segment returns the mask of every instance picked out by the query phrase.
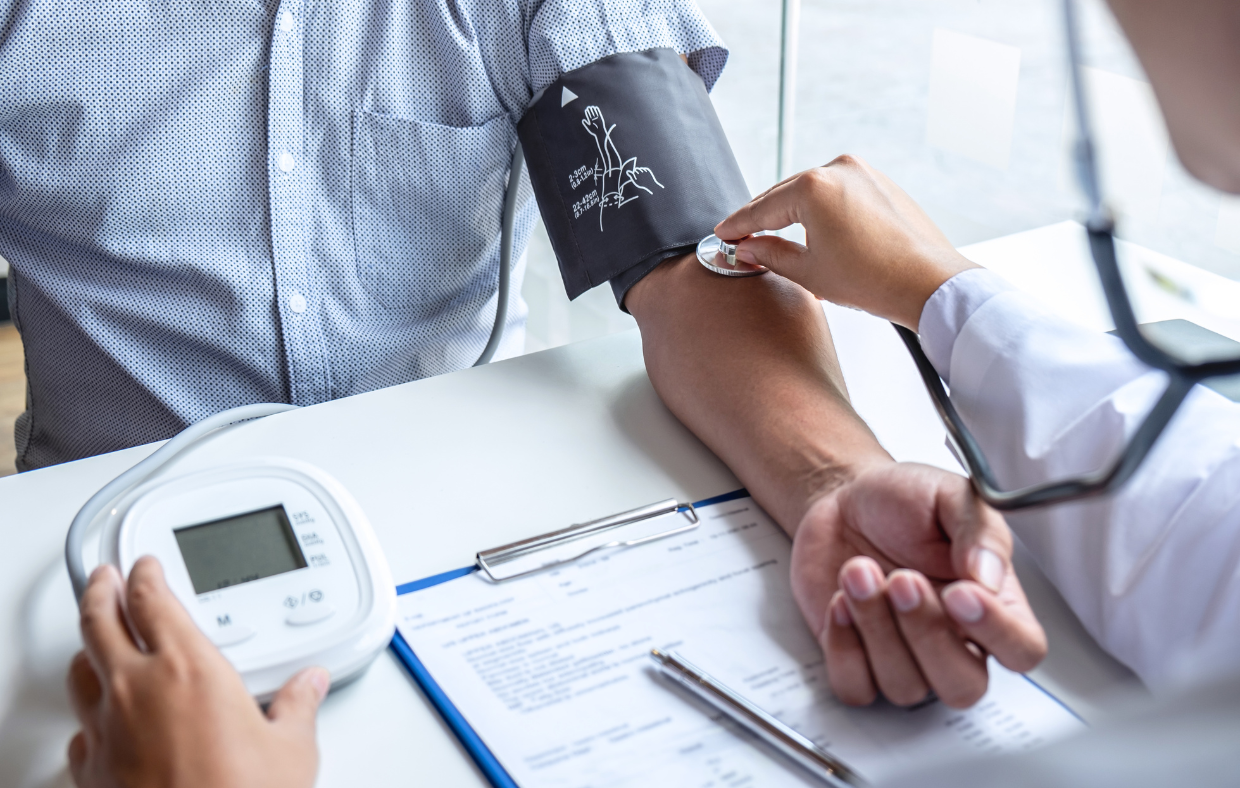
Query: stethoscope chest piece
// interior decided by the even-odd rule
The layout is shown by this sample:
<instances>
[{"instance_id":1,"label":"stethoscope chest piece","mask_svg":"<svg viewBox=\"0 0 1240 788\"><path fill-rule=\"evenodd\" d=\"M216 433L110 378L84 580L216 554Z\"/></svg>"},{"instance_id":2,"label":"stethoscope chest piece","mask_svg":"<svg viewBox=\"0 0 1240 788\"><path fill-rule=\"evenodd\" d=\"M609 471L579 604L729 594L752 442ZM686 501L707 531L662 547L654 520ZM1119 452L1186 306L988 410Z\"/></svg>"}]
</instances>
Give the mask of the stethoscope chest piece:
<instances>
[{"instance_id":1,"label":"stethoscope chest piece","mask_svg":"<svg viewBox=\"0 0 1240 788\"><path fill-rule=\"evenodd\" d=\"M702 265L716 274L732 277L744 277L762 275L770 270L763 266L746 263L736 260L736 243L721 240L712 233L701 240L696 249L697 258Z\"/></svg>"}]
</instances>

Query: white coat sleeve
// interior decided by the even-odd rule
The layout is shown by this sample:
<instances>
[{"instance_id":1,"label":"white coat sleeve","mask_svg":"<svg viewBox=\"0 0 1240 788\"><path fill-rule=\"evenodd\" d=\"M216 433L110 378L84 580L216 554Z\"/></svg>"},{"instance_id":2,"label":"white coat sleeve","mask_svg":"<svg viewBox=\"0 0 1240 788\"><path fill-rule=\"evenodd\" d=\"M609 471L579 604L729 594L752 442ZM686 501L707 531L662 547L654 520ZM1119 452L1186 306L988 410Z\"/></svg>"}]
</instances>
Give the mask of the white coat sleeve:
<instances>
[{"instance_id":1,"label":"white coat sleeve","mask_svg":"<svg viewBox=\"0 0 1240 788\"><path fill-rule=\"evenodd\" d=\"M1201 386L1193 391L1134 477L1115 495L1008 514L1008 522L1095 638L1154 689L1240 670L1240 406ZM1166 376L1139 363L1118 339L1065 322L991 272L977 268L950 279L926 302L919 327L924 349L950 388L953 402L982 447L1001 485L1008 489L1080 474L1110 464L1165 387Z\"/></svg>"}]
</instances>

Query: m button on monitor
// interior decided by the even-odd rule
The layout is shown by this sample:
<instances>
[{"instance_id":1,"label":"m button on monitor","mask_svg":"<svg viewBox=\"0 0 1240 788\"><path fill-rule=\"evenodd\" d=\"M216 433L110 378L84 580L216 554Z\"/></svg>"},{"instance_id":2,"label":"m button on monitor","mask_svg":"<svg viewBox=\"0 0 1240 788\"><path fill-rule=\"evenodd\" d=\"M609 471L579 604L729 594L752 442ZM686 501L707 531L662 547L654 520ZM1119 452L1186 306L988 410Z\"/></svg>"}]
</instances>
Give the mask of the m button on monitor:
<instances>
[{"instance_id":1,"label":"m button on monitor","mask_svg":"<svg viewBox=\"0 0 1240 788\"><path fill-rule=\"evenodd\" d=\"M237 645L248 640L254 636L256 631L253 627L235 622L229 614L220 614L215 617L215 625L209 633L209 637L216 646L222 648Z\"/></svg>"}]
</instances>

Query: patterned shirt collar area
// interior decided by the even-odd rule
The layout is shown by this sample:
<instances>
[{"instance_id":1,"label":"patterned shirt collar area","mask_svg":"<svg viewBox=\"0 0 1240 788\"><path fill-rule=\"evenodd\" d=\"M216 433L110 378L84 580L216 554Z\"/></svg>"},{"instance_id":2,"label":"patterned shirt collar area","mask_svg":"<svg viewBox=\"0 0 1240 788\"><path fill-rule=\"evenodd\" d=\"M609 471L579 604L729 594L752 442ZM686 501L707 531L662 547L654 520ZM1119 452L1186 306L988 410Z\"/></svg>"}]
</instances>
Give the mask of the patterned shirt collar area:
<instances>
[{"instance_id":1,"label":"patterned shirt collar area","mask_svg":"<svg viewBox=\"0 0 1240 788\"><path fill-rule=\"evenodd\" d=\"M284 401L307 405L469 366L484 346L495 315L502 203L516 126L532 96L561 74L617 52L669 47L684 53L710 88L727 60L723 44L691 0L398 0L389 4L322 0L65 3L61 0L0 0L0 254L12 264L10 302L27 351L29 398L17 429L19 468L34 468L164 438L216 411L255 401ZM503 356L520 352L526 312L519 295L524 259L516 267ZM537 214L527 180L521 186L515 245L523 252Z\"/></svg>"}]
</instances>

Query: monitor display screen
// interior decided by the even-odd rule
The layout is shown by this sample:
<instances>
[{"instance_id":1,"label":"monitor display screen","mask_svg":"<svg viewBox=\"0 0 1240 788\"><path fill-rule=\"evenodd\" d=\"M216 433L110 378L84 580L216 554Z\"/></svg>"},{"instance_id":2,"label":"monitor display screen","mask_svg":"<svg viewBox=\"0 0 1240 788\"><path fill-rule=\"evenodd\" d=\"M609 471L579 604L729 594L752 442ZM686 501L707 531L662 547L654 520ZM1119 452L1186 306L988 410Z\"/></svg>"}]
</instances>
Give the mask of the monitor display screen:
<instances>
[{"instance_id":1,"label":"monitor display screen","mask_svg":"<svg viewBox=\"0 0 1240 788\"><path fill-rule=\"evenodd\" d=\"M196 593L201 594L306 567L307 563L282 505L173 530Z\"/></svg>"}]
</instances>

